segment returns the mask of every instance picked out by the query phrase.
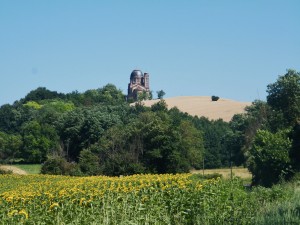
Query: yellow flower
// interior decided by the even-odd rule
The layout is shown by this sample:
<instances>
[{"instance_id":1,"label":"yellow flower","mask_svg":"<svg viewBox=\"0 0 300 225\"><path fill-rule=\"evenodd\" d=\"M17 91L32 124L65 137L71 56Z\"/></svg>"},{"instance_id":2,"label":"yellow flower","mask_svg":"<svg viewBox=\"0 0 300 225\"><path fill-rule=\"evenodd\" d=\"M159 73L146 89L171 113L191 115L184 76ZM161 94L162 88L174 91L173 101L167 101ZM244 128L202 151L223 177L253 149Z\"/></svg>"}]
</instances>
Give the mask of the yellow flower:
<instances>
[{"instance_id":1,"label":"yellow flower","mask_svg":"<svg viewBox=\"0 0 300 225\"><path fill-rule=\"evenodd\" d=\"M7 214L9 215L7 216L12 217L18 214L18 210L13 210Z\"/></svg>"},{"instance_id":2,"label":"yellow flower","mask_svg":"<svg viewBox=\"0 0 300 225\"><path fill-rule=\"evenodd\" d=\"M27 218L28 220L28 213L23 209L21 210L20 210L18 214L24 216L26 220Z\"/></svg>"},{"instance_id":3,"label":"yellow flower","mask_svg":"<svg viewBox=\"0 0 300 225\"><path fill-rule=\"evenodd\" d=\"M79 205L83 205L85 203L86 199L85 198L81 198L80 201Z\"/></svg>"},{"instance_id":4,"label":"yellow flower","mask_svg":"<svg viewBox=\"0 0 300 225\"><path fill-rule=\"evenodd\" d=\"M50 207L49 209L51 210L56 209L60 206L59 205L58 203L53 203Z\"/></svg>"}]
</instances>

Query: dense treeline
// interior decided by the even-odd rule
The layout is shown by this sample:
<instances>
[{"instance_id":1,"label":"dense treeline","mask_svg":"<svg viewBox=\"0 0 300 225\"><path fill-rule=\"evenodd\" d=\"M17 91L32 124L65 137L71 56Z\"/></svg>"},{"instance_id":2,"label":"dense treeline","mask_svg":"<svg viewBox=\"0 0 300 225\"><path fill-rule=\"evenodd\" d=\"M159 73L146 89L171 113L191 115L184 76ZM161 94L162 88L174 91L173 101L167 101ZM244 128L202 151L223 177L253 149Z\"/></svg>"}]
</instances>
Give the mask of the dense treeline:
<instances>
[{"instance_id":1,"label":"dense treeline","mask_svg":"<svg viewBox=\"0 0 300 225\"><path fill-rule=\"evenodd\" d=\"M32 91L23 98L11 105L7 104L0 106L0 152L1 162L44 163L44 172L63 174L88 174L92 175L99 174L115 175L141 173L152 173L187 172L192 168L199 169L203 167L210 168L229 166L229 152L230 143L226 140L232 140L233 132L230 124L221 120L211 121L206 118L193 117L175 108L168 110L166 103L162 100L151 107L146 107L139 103L131 107L126 101L125 96L113 85L109 84L96 90L89 90L83 93L75 92L67 94L58 93L42 87ZM232 152L235 165L242 165L243 159L236 152Z\"/></svg>"},{"instance_id":2,"label":"dense treeline","mask_svg":"<svg viewBox=\"0 0 300 225\"><path fill-rule=\"evenodd\" d=\"M28 93L25 97L11 105L7 104L0 106L0 158L2 163L9 162L43 163L43 173L79 175L122 175L140 173L165 173L186 172L192 169L227 167L231 165L240 166L247 166L253 175L253 183L269 186L283 179L288 179L299 170L300 152L299 154L300 126L298 122L300 117L300 74L293 70L288 70L286 74L279 77L276 82L267 86L267 102L255 100L251 106L247 107L244 114L235 115L230 122L194 117L180 111L176 108L168 109L163 99L151 107L144 107L140 101L131 107L127 102L124 95L114 85L110 84L95 90L88 90L84 93L74 92L66 94L58 93L41 87Z\"/></svg>"}]
</instances>

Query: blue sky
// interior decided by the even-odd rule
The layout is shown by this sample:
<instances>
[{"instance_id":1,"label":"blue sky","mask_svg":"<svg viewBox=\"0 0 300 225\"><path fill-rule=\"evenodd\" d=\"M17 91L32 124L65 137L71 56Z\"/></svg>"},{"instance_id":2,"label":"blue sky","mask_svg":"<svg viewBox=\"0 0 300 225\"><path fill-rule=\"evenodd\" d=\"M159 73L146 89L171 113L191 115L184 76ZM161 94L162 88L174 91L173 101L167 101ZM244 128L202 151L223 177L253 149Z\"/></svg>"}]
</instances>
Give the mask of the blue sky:
<instances>
[{"instance_id":1,"label":"blue sky","mask_svg":"<svg viewBox=\"0 0 300 225\"><path fill-rule=\"evenodd\" d=\"M129 0L25 0L0 0L0 104L11 103L23 97L30 91L38 87L43 87L60 92L66 93L76 90L82 92L88 89L95 89L112 82L126 94L130 74L133 69L139 69L150 74L150 86L156 97L156 91L163 89L166 93L166 97L183 96L208 96L215 95L240 101L252 101L259 98L265 101L267 85L273 82L289 68L300 70L300 0L253 0L249 1L235 0L192 0L188 1L164 0L139 1Z\"/></svg>"}]
</instances>

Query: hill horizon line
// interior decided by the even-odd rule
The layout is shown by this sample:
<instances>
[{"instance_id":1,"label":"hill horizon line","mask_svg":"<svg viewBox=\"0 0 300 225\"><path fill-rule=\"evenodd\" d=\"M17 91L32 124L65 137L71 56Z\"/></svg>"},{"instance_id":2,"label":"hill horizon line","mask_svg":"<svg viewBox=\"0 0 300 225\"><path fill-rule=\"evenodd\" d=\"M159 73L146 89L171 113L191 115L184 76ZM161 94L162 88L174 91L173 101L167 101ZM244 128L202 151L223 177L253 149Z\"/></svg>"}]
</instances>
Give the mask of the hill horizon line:
<instances>
[{"instance_id":1,"label":"hill horizon line","mask_svg":"<svg viewBox=\"0 0 300 225\"><path fill-rule=\"evenodd\" d=\"M169 109L176 107L181 111L189 114L195 116L201 117L203 116L209 119L214 120L222 119L227 122L229 122L235 114L245 113L245 107L249 106L253 103L249 102L243 102L230 99L226 98L221 98L217 101L212 101L212 96L179 96L173 97L163 98L167 105ZM161 100L159 99L155 99L153 100L146 100L142 101L144 105L149 107Z\"/></svg>"}]
</instances>

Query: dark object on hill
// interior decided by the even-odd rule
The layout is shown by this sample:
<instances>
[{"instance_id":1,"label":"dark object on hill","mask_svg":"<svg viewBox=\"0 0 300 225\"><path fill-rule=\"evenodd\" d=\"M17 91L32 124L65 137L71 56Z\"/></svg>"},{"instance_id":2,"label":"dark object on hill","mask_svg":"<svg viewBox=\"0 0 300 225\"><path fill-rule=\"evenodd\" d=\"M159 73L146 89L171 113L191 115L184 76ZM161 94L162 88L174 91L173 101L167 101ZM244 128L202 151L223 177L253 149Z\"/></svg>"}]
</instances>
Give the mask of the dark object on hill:
<instances>
[{"instance_id":1,"label":"dark object on hill","mask_svg":"<svg viewBox=\"0 0 300 225\"><path fill-rule=\"evenodd\" d=\"M211 97L212 101L218 101L219 99L219 97L217 96L213 96Z\"/></svg>"}]
</instances>

